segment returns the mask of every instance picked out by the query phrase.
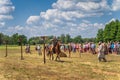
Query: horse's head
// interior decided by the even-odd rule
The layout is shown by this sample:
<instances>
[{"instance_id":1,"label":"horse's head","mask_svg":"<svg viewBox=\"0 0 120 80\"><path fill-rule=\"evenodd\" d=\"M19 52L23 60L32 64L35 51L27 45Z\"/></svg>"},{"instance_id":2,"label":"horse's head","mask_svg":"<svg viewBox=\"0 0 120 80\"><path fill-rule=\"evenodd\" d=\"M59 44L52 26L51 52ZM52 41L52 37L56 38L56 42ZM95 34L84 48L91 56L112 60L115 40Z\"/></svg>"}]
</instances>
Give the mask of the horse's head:
<instances>
[{"instance_id":1,"label":"horse's head","mask_svg":"<svg viewBox=\"0 0 120 80\"><path fill-rule=\"evenodd\" d=\"M57 44L60 45L61 45L61 40L58 40Z\"/></svg>"}]
</instances>

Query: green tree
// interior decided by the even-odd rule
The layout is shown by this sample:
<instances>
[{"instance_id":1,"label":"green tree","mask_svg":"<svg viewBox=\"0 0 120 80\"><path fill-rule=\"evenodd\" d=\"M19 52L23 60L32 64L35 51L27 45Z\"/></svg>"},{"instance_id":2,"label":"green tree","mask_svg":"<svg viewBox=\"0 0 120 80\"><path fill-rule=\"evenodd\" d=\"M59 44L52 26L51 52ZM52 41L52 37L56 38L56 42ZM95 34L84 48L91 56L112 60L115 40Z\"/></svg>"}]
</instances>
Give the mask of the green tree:
<instances>
[{"instance_id":1,"label":"green tree","mask_svg":"<svg viewBox=\"0 0 120 80\"><path fill-rule=\"evenodd\" d=\"M39 44L41 40L40 39L39 37L33 37L29 39L28 43L32 45Z\"/></svg>"},{"instance_id":2,"label":"green tree","mask_svg":"<svg viewBox=\"0 0 120 80\"><path fill-rule=\"evenodd\" d=\"M115 20L117 21L111 21L110 23L106 24L104 30L98 30L97 39L97 41L106 41L104 42L113 41L117 41L115 40L120 41L120 36L119 38L120 34L120 24L119 20Z\"/></svg>"},{"instance_id":3,"label":"green tree","mask_svg":"<svg viewBox=\"0 0 120 80\"><path fill-rule=\"evenodd\" d=\"M18 36L22 38L22 43L25 45L27 42L27 37L24 35L20 35Z\"/></svg>"},{"instance_id":4,"label":"green tree","mask_svg":"<svg viewBox=\"0 0 120 80\"><path fill-rule=\"evenodd\" d=\"M65 38L65 42L66 44L70 42L71 37L68 33Z\"/></svg>"},{"instance_id":5,"label":"green tree","mask_svg":"<svg viewBox=\"0 0 120 80\"><path fill-rule=\"evenodd\" d=\"M60 39L62 42L63 43L65 43L65 35L63 34L61 34Z\"/></svg>"},{"instance_id":6,"label":"green tree","mask_svg":"<svg viewBox=\"0 0 120 80\"><path fill-rule=\"evenodd\" d=\"M16 33L11 36L12 40L12 44L16 45L17 43L18 45L18 41L19 35L20 34Z\"/></svg>"},{"instance_id":7,"label":"green tree","mask_svg":"<svg viewBox=\"0 0 120 80\"><path fill-rule=\"evenodd\" d=\"M111 28L110 33L110 39L114 41L115 41L117 33L118 28L117 23L117 22L112 21L110 24L111 27L109 28Z\"/></svg>"},{"instance_id":8,"label":"green tree","mask_svg":"<svg viewBox=\"0 0 120 80\"><path fill-rule=\"evenodd\" d=\"M96 42L96 38L83 38L83 42L85 43L86 42Z\"/></svg>"},{"instance_id":9,"label":"green tree","mask_svg":"<svg viewBox=\"0 0 120 80\"><path fill-rule=\"evenodd\" d=\"M120 41L120 22L117 24L118 28L116 38L117 41Z\"/></svg>"},{"instance_id":10,"label":"green tree","mask_svg":"<svg viewBox=\"0 0 120 80\"><path fill-rule=\"evenodd\" d=\"M79 43L83 42L82 37L79 35L75 37L73 42L78 43Z\"/></svg>"},{"instance_id":11,"label":"green tree","mask_svg":"<svg viewBox=\"0 0 120 80\"><path fill-rule=\"evenodd\" d=\"M0 46L3 42L3 35L4 37L3 33L0 33Z\"/></svg>"},{"instance_id":12,"label":"green tree","mask_svg":"<svg viewBox=\"0 0 120 80\"><path fill-rule=\"evenodd\" d=\"M8 35L4 35L3 37L3 41L4 43L7 42L7 44L11 44L9 43L10 37Z\"/></svg>"},{"instance_id":13,"label":"green tree","mask_svg":"<svg viewBox=\"0 0 120 80\"><path fill-rule=\"evenodd\" d=\"M103 29L99 29L97 35L97 40L96 38L97 42L102 41L103 41Z\"/></svg>"}]
</instances>

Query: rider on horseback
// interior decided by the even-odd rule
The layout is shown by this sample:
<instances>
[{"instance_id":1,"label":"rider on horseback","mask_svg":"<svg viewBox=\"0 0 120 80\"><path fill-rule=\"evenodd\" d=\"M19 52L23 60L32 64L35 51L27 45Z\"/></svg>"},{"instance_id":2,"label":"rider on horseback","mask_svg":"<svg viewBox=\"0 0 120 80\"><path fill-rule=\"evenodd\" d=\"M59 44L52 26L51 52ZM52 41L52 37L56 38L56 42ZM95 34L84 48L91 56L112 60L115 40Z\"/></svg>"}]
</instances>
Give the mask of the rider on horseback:
<instances>
[{"instance_id":1,"label":"rider on horseback","mask_svg":"<svg viewBox=\"0 0 120 80\"><path fill-rule=\"evenodd\" d=\"M55 53L55 48L57 44L58 40L55 36L52 41L53 47L53 53Z\"/></svg>"}]
</instances>

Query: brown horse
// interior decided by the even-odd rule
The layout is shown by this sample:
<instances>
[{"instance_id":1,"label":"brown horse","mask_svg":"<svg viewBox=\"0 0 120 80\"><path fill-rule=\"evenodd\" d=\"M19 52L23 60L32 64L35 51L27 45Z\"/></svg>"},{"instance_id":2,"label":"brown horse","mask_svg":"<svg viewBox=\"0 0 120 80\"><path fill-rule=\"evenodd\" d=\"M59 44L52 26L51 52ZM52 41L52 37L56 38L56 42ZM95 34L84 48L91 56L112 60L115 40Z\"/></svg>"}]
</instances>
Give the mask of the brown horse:
<instances>
[{"instance_id":1,"label":"brown horse","mask_svg":"<svg viewBox=\"0 0 120 80\"><path fill-rule=\"evenodd\" d=\"M56 55L57 55L55 60L57 61L58 58L60 61L60 52L61 54L60 45L60 41L58 41L55 47L55 51Z\"/></svg>"},{"instance_id":2,"label":"brown horse","mask_svg":"<svg viewBox=\"0 0 120 80\"><path fill-rule=\"evenodd\" d=\"M51 47L53 46L50 47L48 53L50 61L52 59L53 61L54 57L53 54L56 54L56 60L55 58L56 62L59 58L60 61L60 52L61 54L60 45L60 41L58 41L55 46Z\"/></svg>"}]
</instances>

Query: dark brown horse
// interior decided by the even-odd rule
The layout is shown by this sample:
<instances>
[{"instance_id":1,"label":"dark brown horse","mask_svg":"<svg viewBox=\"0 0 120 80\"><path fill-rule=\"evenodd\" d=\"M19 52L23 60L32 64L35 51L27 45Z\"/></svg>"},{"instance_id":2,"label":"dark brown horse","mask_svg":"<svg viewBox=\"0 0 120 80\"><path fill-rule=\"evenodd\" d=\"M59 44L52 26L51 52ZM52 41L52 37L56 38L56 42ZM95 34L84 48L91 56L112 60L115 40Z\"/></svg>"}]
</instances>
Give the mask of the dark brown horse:
<instances>
[{"instance_id":1,"label":"dark brown horse","mask_svg":"<svg viewBox=\"0 0 120 80\"><path fill-rule=\"evenodd\" d=\"M60 61L60 54L61 52L60 47L60 43L61 45L60 41L58 41L55 47L56 59L55 60L59 59Z\"/></svg>"},{"instance_id":2,"label":"dark brown horse","mask_svg":"<svg viewBox=\"0 0 120 80\"><path fill-rule=\"evenodd\" d=\"M52 59L53 61L54 57L53 54L56 54L56 60L55 58L56 62L59 58L60 61L60 52L61 54L60 45L61 44L60 41L58 41L55 46L51 47L53 46L50 47L48 53L50 61Z\"/></svg>"}]
</instances>

